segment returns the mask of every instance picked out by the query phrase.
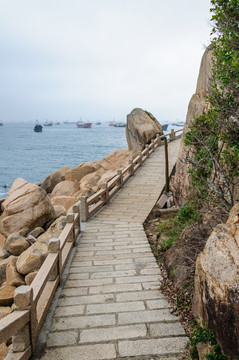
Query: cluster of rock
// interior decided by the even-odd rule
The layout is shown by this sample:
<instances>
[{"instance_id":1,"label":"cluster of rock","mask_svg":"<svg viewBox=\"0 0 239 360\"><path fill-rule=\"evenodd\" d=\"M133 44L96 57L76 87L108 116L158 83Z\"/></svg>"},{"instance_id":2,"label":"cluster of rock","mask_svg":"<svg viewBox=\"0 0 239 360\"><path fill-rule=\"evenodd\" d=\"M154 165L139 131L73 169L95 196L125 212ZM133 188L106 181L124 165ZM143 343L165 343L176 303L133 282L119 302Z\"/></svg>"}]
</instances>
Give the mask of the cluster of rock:
<instances>
[{"instance_id":1,"label":"cluster of rock","mask_svg":"<svg viewBox=\"0 0 239 360\"><path fill-rule=\"evenodd\" d=\"M239 209L238 198L239 188L237 184L233 189L233 196L235 205L231 211L227 223L221 224L216 226L207 240L204 249L199 255L196 262L196 271L194 281L195 290L193 308L195 318L200 320L203 325L212 331L223 352L228 355L233 360L238 359L239 349L239 243ZM212 50L209 46L206 50L203 56L198 79L196 92L192 97L189 104L186 122L181 141L181 146L177 163L173 189L174 191L174 198L177 205L183 205L188 198L190 182L190 176L188 172L188 166L184 161L187 155L193 157L193 150L184 145L185 134L188 130L194 116L204 113L208 110L206 99L211 90L210 80L212 65ZM210 222L210 215L207 220Z\"/></svg>"},{"instance_id":2,"label":"cluster of rock","mask_svg":"<svg viewBox=\"0 0 239 360\"><path fill-rule=\"evenodd\" d=\"M161 127L153 115L140 109L134 109L128 116L128 122L126 133L129 149L116 150L101 160L80 164L76 167L71 169L67 166L51 174L39 185L32 184L21 178L15 179L6 199L0 201L0 319L12 311L13 298L16 287L23 285L30 285L48 254L48 241L53 237L58 237L66 224L66 214L73 204L77 203L82 195L90 196L101 189L102 183L109 181L115 174L117 169L123 168L134 155L134 151L140 150L157 135L163 133ZM133 141L129 132L134 134Z\"/></svg>"},{"instance_id":3,"label":"cluster of rock","mask_svg":"<svg viewBox=\"0 0 239 360\"><path fill-rule=\"evenodd\" d=\"M214 334L221 348L225 354L229 355L232 360L238 359L239 349L239 338L238 334L239 328L239 202L231 210L227 223L219 225L215 228L208 239L203 251L197 258L195 278L194 309L194 313L195 317L200 319L201 323L207 326Z\"/></svg>"}]
</instances>

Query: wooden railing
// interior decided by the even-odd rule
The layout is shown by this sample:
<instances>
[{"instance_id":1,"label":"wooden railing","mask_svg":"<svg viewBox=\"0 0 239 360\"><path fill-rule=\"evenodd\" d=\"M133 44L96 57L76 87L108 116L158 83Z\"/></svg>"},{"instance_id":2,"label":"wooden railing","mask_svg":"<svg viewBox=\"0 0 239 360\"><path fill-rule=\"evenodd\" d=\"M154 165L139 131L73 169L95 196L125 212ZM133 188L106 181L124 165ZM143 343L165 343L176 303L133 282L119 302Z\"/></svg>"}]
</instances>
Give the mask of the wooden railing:
<instances>
[{"instance_id":1,"label":"wooden railing","mask_svg":"<svg viewBox=\"0 0 239 360\"><path fill-rule=\"evenodd\" d=\"M151 142L150 144L145 146L145 149L137 153L137 156L129 161L129 164L122 169L118 169L112 179L102 184L102 189L90 197L82 196L80 202L81 221L85 222L103 206L111 199L128 180L141 166L146 159L152 154L157 147L163 145L163 141L162 140L166 138L168 142L173 141L181 137L181 133L183 129L176 130L178 131L171 130L171 132L167 134L161 136L157 135Z\"/></svg>"},{"instance_id":2,"label":"wooden railing","mask_svg":"<svg viewBox=\"0 0 239 360\"><path fill-rule=\"evenodd\" d=\"M12 343L11 348L5 359L8 360L28 360L35 350L37 337L39 333L57 287L61 279L63 271L75 242L80 232L80 212L79 205L75 204L72 208L72 212L67 214L67 223L64 228L59 237L50 239L48 244L49 252L44 262L30 286L21 286L17 288L14 293L14 311L0 320L0 344L12 337ZM173 141L182 135L175 135L183 130L181 129L177 131L157 137L151 141L150 145L146 145L145 149L137 154L135 158L130 160L128 165L123 168L118 170L113 178L106 183L103 183L102 189L89 198L81 197L81 220L85 221L111 199L115 194L138 169L154 150L163 143L162 140L166 137L169 141Z\"/></svg>"},{"instance_id":3,"label":"wooden railing","mask_svg":"<svg viewBox=\"0 0 239 360\"><path fill-rule=\"evenodd\" d=\"M64 228L59 237L50 239L48 244L49 252L45 260L30 286L21 286L17 288L14 293L14 312L0 320L0 344L8 339L12 336L12 342L11 349L5 359L12 360L29 359L35 350L37 337L39 333L58 284L61 278L66 263L76 240L80 232L80 214L78 204L72 207L73 212L67 214L67 223Z\"/></svg>"}]
</instances>

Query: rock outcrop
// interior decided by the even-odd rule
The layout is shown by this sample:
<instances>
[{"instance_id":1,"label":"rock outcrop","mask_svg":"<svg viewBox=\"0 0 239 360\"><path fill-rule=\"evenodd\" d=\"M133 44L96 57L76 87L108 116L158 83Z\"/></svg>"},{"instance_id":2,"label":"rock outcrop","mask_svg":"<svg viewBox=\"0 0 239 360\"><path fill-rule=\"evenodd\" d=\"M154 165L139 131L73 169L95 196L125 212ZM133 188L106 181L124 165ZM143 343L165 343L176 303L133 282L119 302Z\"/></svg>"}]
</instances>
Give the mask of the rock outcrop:
<instances>
[{"instance_id":1,"label":"rock outcrop","mask_svg":"<svg viewBox=\"0 0 239 360\"><path fill-rule=\"evenodd\" d=\"M239 202L231 211L227 224L218 225L214 230L208 240L202 253L198 256L196 264L195 283L194 305L193 305L195 317L200 319L201 323L207 326L214 334L224 353L231 356L231 360L237 360L239 352L239 257Z\"/></svg>"},{"instance_id":2,"label":"rock outcrop","mask_svg":"<svg viewBox=\"0 0 239 360\"><path fill-rule=\"evenodd\" d=\"M48 253L48 245L43 242L38 241L35 243L21 254L18 258L16 263L16 267L18 272L23 275L27 275L29 273L39 269L43 263Z\"/></svg>"},{"instance_id":3,"label":"rock outcrop","mask_svg":"<svg viewBox=\"0 0 239 360\"><path fill-rule=\"evenodd\" d=\"M64 167L50 174L40 185L46 192L47 193L51 193L55 186L59 183L65 180L65 175L69 168L68 166L64 166Z\"/></svg>"},{"instance_id":4,"label":"rock outcrop","mask_svg":"<svg viewBox=\"0 0 239 360\"><path fill-rule=\"evenodd\" d=\"M183 205L188 198L190 181L190 176L188 172L188 164L185 163L186 156L192 157L193 153L192 150L184 145L184 141L186 132L188 132L190 124L195 116L205 113L208 109L208 105L206 103L206 97L210 94L211 90L211 84L210 80L212 72L212 50L209 46L205 51L205 52L202 58L197 84L196 91L189 102L186 120L181 140L181 144L176 165L176 169L173 188L174 197L176 205Z\"/></svg>"},{"instance_id":5,"label":"rock outcrop","mask_svg":"<svg viewBox=\"0 0 239 360\"><path fill-rule=\"evenodd\" d=\"M14 232L22 231L22 233L28 233L36 227L44 225L47 222L55 218L55 211L50 199L46 194L45 190L38 186L30 183L21 178L17 178L14 182L5 201L2 203L3 213L0 218L0 232L5 236L7 236Z\"/></svg>"},{"instance_id":6,"label":"rock outcrop","mask_svg":"<svg viewBox=\"0 0 239 360\"><path fill-rule=\"evenodd\" d=\"M156 134L163 135L163 131L160 124L152 114L139 108L134 108L131 113L127 115L126 135L128 146L129 151L137 152L143 150L146 144L150 143L151 139L155 138Z\"/></svg>"}]
</instances>

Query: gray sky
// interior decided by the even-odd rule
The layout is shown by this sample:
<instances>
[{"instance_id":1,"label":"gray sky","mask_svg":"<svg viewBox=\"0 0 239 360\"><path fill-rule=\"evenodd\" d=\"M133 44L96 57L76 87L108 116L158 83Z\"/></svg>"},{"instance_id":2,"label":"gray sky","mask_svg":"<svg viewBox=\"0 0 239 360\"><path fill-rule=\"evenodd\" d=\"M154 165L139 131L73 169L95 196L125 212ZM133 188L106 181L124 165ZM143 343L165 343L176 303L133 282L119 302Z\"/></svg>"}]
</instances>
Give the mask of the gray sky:
<instances>
[{"instance_id":1,"label":"gray sky","mask_svg":"<svg viewBox=\"0 0 239 360\"><path fill-rule=\"evenodd\" d=\"M0 121L34 121L38 119L43 122L47 118L53 121L73 120L108 121L114 118L119 121L125 120L127 114L135 107L140 107L153 113L160 122L185 119L188 103L195 90L200 63L204 48L209 42L211 28L209 24L210 16L210 0L52 0L0 0L0 96L1 100Z\"/></svg>"}]
</instances>

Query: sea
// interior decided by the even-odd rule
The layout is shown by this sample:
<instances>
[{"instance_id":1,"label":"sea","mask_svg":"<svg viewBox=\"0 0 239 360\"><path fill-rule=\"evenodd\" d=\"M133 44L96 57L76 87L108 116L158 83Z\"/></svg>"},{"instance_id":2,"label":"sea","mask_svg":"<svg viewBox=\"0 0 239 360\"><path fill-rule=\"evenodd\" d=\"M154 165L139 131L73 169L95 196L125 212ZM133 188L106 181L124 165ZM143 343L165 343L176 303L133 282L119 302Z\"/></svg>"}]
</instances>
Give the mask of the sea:
<instances>
[{"instance_id":1,"label":"sea","mask_svg":"<svg viewBox=\"0 0 239 360\"><path fill-rule=\"evenodd\" d=\"M0 128L0 198L5 198L12 184L16 178L20 177L32 183L38 183L45 179L49 174L67 165L71 168L75 167L81 163L100 160L113 151L117 149L127 148L127 144L125 132L125 128L109 126L106 122L99 125L92 124L92 128L77 128L75 124L64 124L49 126L44 126L41 133L33 132L35 123L16 123L4 123Z\"/></svg>"},{"instance_id":2,"label":"sea","mask_svg":"<svg viewBox=\"0 0 239 360\"><path fill-rule=\"evenodd\" d=\"M101 125L92 124L92 128L77 128L75 124L70 124L60 123L60 125L44 126L41 133L34 132L34 123L25 123L16 122L12 123L4 123L0 128L0 199L5 198L15 179L19 177L36 184L41 182L51 173L67 165L71 168L75 167L81 163L99 160L103 158L113 151L117 149L127 148L126 136L124 127L114 127L102 122ZM173 127L169 125L167 132Z\"/></svg>"}]
</instances>

